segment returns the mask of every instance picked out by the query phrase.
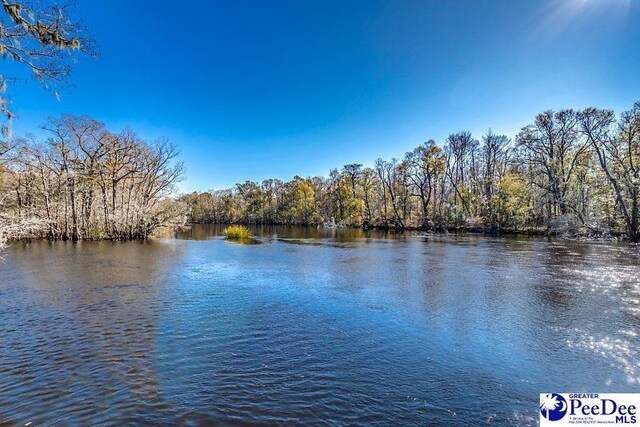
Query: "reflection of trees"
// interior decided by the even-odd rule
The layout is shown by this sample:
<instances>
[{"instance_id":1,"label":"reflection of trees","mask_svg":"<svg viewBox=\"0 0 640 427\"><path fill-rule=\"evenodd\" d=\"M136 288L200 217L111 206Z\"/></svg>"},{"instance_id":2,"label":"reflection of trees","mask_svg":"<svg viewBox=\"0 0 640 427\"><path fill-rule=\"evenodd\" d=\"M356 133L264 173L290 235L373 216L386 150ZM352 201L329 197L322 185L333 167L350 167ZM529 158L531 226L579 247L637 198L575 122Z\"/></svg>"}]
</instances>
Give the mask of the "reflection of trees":
<instances>
[{"instance_id":1,"label":"reflection of trees","mask_svg":"<svg viewBox=\"0 0 640 427\"><path fill-rule=\"evenodd\" d=\"M397 232L393 230L375 229L365 231L360 228L347 227L343 228L316 227L275 225L248 225L252 236L269 239L271 238L284 239L296 239L300 240L311 239L331 239L340 243L347 243L369 238L388 239L405 238L410 234L403 232ZM225 224L193 224L192 226L179 232L179 238L193 240L205 240L224 235L223 230L228 226Z\"/></svg>"},{"instance_id":2,"label":"reflection of trees","mask_svg":"<svg viewBox=\"0 0 640 427\"><path fill-rule=\"evenodd\" d=\"M195 240L206 240L214 237L223 235L223 230L229 225L223 224L193 224L193 225L180 231L178 235L180 239Z\"/></svg>"},{"instance_id":3,"label":"reflection of trees","mask_svg":"<svg viewBox=\"0 0 640 427\"><path fill-rule=\"evenodd\" d=\"M11 323L8 335L0 333L0 339L11 341L14 360L21 360L22 368L17 379L31 378L30 386L17 389L12 395L25 400L50 420L58 408L69 405L83 409L77 417L99 417L99 411L109 411L108 406L125 410L160 404L162 399L155 369L157 324L168 299L166 281L180 255L180 244L151 242L145 244L104 242L98 243L84 242L80 244L42 242L13 248L9 269L17 271L15 291L17 295L9 304L26 306L14 318L5 318L0 311L0 318ZM13 372L11 366L3 366L7 361L0 358L0 369ZM0 407L4 401L8 408L10 403L0 397ZM29 329L26 337L20 329ZM106 404L100 410L98 403Z\"/></svg>"}]
</instances>

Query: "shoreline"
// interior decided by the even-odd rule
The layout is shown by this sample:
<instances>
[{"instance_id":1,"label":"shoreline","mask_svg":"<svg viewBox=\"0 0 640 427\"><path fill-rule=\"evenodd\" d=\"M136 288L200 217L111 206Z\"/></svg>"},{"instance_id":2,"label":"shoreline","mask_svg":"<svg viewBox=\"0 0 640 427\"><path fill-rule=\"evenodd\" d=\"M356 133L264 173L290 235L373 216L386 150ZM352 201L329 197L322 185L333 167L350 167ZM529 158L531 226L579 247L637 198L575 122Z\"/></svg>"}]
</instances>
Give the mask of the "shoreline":
<instances>
[{"instance_id":1,"label":"shoreline","mask_svg":"<svg viewBox=\"0 0 640 427\"><path fill-rule=\"evenodd\" d=\"M232 225L240 225L250 227L293 227L328 230L354 230L386 232L392 232L397 235L406 232L419 232L428 235L479 235L489 237L505 237L509 238L526 237L534 237L572 241L624 243L633 244L624 233L605 233L599 234L559 232L542 228L527 228L523 229L462 226L438 227L423 227L407 226L403 228L378 225L365 227L361 225L351 225L341 224L330 226L322 224L249 223L245 222L225 223L195 222L179 226L164 228L144 239L137 238L133 239L104 238L100 239L82 239L75 241L71 239L51 239L44 236L35 236L10 239L8 243L22 242L29 243L37 241L59 242L134 242L143 243L148 240L153 240L167 238L175 238L179 232L187 231L197 225L226 227Z\"/></svg>"},{"instance_id":2,"label":"shoreline","mask_svg":"<svg viewBox=\"0 0 640 427\"><path fill-rule=\"evenodd\" d=\"M365 228L361 225L348 225L344 224L332 226L321 224L296 224L274 223L253 223L243 222L225 223L195 222L180 227L176 229L189 229L195 225L204 225L221 226L238 225L260 227L293 227L314 228L328 230L334 230L359 229L365 231L391 231L396 233L411 232L423 232L427 234L445 235L450 234L468 234L490 236L516 237L520 236L529 237L542 237L566 240L622 242L632 243L624 233L573 233L549 230L543 227L518 229L512 228L475 227L465 226L435 227L427 227L405 226L404 228L378 225L371 225Z\"/></svg>"}]
</instances>

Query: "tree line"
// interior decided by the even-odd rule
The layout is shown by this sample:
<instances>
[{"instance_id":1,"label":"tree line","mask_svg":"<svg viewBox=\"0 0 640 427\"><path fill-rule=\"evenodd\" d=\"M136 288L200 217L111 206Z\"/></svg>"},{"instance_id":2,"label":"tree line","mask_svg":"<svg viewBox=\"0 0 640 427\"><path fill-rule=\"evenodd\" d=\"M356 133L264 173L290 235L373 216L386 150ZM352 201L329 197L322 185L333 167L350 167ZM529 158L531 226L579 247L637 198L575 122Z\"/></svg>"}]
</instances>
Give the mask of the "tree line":
<instances>
[{"instance_id":1,"label":"tree line","mask_svg":"<svg viewBox=\"0 0 640 427\"><path fill-rule=\"evenodd\" d=\"M42 236L53 240L143 239L160 226L184 223L186 207L169 196L175 191L175 185L183 176L183 164L177 160L178 149L163 138L147 143L130 130L115 133L107 130L103 124L89 117L64 116L50 121L42 127L48 136L43 142L36 139L13 139L11 144L6 144L0 159L0 213L5 222L13 224L16 232L21 230L20 224L30 224L30 235Z\"/></svg>"},{"instance_id":2,"label":"tree line","mask_svg":"<svg viewBox=\"0 0 640 427\"><path fill-rule=\"evenodd\" d=\"M489 131L478 140L466 131L451 134L440 147L433 139L420 145L400 159L378 160L370 168L356 163L331 170L328 177L294 177L289 183L273 178L259 182L247 181L229 189L187 194L181 198L189 207L189 220L196 223L332 224L441 230L453 228L479 228L487 230L535 231L548 233L613 234L625 235L632 241L639 241L640 191L640 102L618 116L611 110L592 108L577 110L546 111L538 115L512 139Z\"/></svg>"},{"instance_id":3,"label":"tree line","mask_svg":"<svg viewBox=\"0 0 640 427\"><path fill-rule=\"evenodd\" d=\"M289 182L273 179L258 182L246 181L230 189L183 195L179 201L169 197L184 171L175 147L164 140L146 142L129 130L113 133L92 118L65 116L48 122L44 127L49 137L43 141L10 138L13 113L7 88L16 78L0 76L0 175L0 250L8 238L42 235L51 239L123 239L146 238L156 227L181 223L186 214L191 222L290 224L336 224L405 228L442 229L463 227L496 230L541 230L551 233L625 234L631 241L639 241L640 153L640 103L616 117L612 111L594 108L542 112L513 139L489 132L478 140L468 132L453 133L440 146L431 140L406 153L402 159L378 160L370 167L354 163L330 171L329 177L295 177ZM68 17L66 7L47 3L0 0L0 58L20 64L49 91L65 83L77 52L92 55L94 50L82 27Z\"/></svg>"}]
</instances>

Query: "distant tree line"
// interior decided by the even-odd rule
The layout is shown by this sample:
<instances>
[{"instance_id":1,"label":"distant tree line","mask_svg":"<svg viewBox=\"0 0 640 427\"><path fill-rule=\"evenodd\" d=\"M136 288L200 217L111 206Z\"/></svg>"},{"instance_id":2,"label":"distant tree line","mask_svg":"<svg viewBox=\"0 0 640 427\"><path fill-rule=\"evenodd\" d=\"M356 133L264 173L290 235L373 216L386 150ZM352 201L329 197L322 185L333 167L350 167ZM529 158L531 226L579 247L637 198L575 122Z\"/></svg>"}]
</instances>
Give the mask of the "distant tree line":
<instances>
[{"instance_id":1,"label":"distant tree line","mask_svg":"<svg viewBox=\"0 0 640 427\"><path fill-rule=\"evenodd\" d=\"M572 109L542 112L513 139L489 132L478 140L467 131L451 134L441 147L431 140L406 153L402 159L377 160L372 167L350 164L330 171L329 177L295 177L288 183L274 178L258 182L247 181L229 189L183 195L182 200L188 204L190 221L197 223L318 224L335 222L339 224L403 228L413 227L438 230L463 227L496 230L535 230L549 233L624 234L632 241L639 241L640 171L640 102L617 118L612 111L590 108L580 111Z\"/></svg>"},{"instance_id":2,"label":"distant tree line","mask_svg":"<svg viewBox=\"0 0 640 427\"><path fill-rule=\"evenodd\" d=\"M163 139L152 142L143 141L130 130L114 133L107 130L102 123L88 117L63 116L49 121L43 128L48 136L44 141L20 139L13 139L0 154L0 219L6 224L13 224L13 237L23 237L24 224L28 224L30 235L42 236L53 240L144 239L160 226L184 223L186 206L170 197L175 189L174 185L183 177L183 164L177 161L178 149Z\"/></svg>"}]
</instances>

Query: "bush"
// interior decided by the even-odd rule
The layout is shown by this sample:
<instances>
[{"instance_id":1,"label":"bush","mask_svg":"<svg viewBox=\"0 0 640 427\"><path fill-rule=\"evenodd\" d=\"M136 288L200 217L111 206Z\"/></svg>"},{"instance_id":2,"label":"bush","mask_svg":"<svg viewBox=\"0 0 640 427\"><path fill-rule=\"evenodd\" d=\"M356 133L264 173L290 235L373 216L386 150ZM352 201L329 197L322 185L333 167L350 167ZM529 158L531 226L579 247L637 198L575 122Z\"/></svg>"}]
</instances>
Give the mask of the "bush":
<instances>
[{"instance_id":1,"label":"bush","mask_svg":"<svg viewBox=\"0 0 640 427\"><path fill-rule=\"evenodd\" d=\"M249 229L243 226L233 225L226 228L222 233L229 239L248 239L250 235Z\"/></svg>"}]
</instances>

